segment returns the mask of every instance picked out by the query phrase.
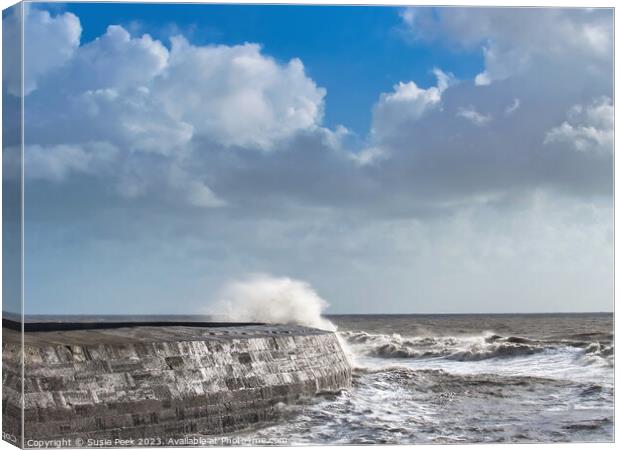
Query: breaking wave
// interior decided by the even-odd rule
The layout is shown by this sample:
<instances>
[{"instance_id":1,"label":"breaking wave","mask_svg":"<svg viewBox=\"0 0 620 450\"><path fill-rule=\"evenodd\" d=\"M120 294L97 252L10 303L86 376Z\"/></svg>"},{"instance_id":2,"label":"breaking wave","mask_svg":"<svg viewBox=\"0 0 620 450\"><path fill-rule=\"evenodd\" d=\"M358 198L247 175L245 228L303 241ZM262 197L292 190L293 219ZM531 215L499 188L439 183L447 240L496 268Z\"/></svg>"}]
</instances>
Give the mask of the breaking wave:
<instances>
[{"instance_id":1,"label":"breaking wave","mask_svg":"<svg viewBox=\"0 0 620 450\"><path fill-rule=\"evenodd\" d=\"M609 344L603 344L599 342L592 342L584 349L583 360L586 365L607 365L613 367L614 363L614 346Z\"/></svg>"},{"instance_id":2,"label":"breaking wave","mask_svg":"<svg viewBox=\"0 0 620 450\"><path fill-rule=\"evenodd\" d=\"M494 358L509 358L534 354L560 347L560 343L552 343L515 336L505 337L490 333L474 336L434 336L404 337L398 334L387 335L383 334L374 334L361 331L346 331L339 333L354 350L358 354L380 358L405 358L409 359L438 358L459 361L479 361ZM613 346L597 343L593 343L584 349L583 356L586 360L586 364L602 360L609 364L613 364Z\"/></svg>"},{"instance_id":3,"label":"breaking wave","mask_svg":"<svg viewBox=\"0 0 620 450\"><path fill-rule=\"evenodd\" d=\"M302 325L331 331L335 331L337 327L330 321L321 316L328 304L308 283L290 278L284 277L276 277L265 274L253 274L244 279L231 282L222 289L212 310L228 321L236 321Z\"/></svg>"}]
</instances>

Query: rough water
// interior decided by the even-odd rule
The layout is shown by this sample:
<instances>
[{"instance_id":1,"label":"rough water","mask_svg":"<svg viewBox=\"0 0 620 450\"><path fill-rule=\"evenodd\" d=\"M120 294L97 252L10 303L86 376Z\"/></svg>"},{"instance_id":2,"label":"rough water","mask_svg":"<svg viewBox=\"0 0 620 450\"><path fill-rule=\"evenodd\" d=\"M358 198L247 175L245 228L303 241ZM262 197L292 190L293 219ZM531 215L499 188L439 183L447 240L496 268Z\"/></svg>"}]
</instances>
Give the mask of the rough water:
<instances>
[{"instance_id":1,"label":"rough water","mask_svg":"<svg viewBox=\"0 0 620 450\"><path fill-rule=\"evenodd\" d=\"M301 406L282 406L279 421L244 433L241 438L271 440L290 444L373 444L508 442L572 442L579 441L608 442L613 440L613 369L613 316L609 314L544 315L459 315L339 316L329 318L335 323L355 365L354 384L352 390L320 397Z\"/></svg>"},{"instance_id":2,"label":"rough water","mask_svg":"<svg viewBox=\"0 0 620 450\"><path fill-rule=\"evenodd\" d=\"M614 353L613 314L473 315L360 315L327 317L334 325L355 369L352 389L336 394L324 395L299 405L281 405L278 420L213 440L216 445L398 444L504 442L609 442L613 440ZM162 320L162 316L32 316L30 320L112 321L125 320ZM212 320L211 316L163 316L167 320ZM295 314L290 323L297 322L301 313ZM314 322L322 324L324 319L310 317Z\"/></svg>"}]
</instances>

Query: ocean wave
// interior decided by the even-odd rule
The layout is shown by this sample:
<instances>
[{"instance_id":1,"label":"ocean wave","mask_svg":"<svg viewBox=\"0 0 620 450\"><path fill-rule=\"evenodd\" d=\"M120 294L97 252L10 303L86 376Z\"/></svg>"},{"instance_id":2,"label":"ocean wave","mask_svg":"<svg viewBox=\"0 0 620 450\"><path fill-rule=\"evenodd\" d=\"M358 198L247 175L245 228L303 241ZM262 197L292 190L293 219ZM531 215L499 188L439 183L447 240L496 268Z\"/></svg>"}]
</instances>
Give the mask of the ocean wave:
<instances>
[{"instance_id":1,"label":"ocean wave","mask_svg":"<svg viewBox=\"0 0 620 450\"><path fill-rule=\"evenodd\" d=\"M609 344L605 344L598 342L594 342L585 347L581 360L585 365L605 365L613 367L614 363L614 346Z\"/></svg>"},{"instance_id":2,"label":"ocean wave","mask_svg":"<svg viewBox=\"0 0 620 450\"><path fill-rule=\"evenodd\" d=\"M592 356L597 356L606 357L613 356L614 352L614 349L613 345L607 345L599 343L600 342L596 342L590 344L585 350L585 354Z\"/></svg>"},{"instance_id":3,"label":"ocean wave","mask_svg":"<svg viewBox=\"0 0 620 450\"><path fill-rule=\"evenodd\" d=\"M544 351L547 347L538 341L516 336L505 337L490 333L482 335L457 337L451 336L435 336L403 337L397 334L388 335L380 334L373 334L361 331L340 332L346 341L356 351L366 356L371 356L381 358L406 358L410 359L423 358L442 358L460 361L475 361L496 358L507 358L534 354Z\"/></svg>"},{"instance_id":4,"label":"ocean wave","mask_svg":"<svg viewBox=\"0 0 620 450\"><path fill-rule=\"evenodd\" d=\"M380 367L357 369L354 382L355 386L370 386L374 389L383 390L393 389L397 386L420 394L426 392L437 392L439 387L444 390L453 394L465 394L469 395L476 391L481 396L501 397L509 396L514 389L527 389L532 387L562 390L569 397L583 397L605 399L613 397L613 387L594 382L582 382L542 376L497 374L493 373L462 374L454 373L441 369L419 369L396 365Z\"/></svg>"}]
</instances>

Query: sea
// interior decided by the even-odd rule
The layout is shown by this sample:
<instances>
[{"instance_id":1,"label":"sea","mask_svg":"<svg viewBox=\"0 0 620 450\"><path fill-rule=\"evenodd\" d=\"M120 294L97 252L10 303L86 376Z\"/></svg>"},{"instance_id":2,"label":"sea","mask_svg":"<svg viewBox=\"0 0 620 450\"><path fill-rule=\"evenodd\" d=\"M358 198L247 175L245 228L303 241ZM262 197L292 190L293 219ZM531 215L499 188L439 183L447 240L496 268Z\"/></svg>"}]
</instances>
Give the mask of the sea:
<instances>
[{"instance_id":1,"label":"sea","mask_svg":"<svg viewBox=\"0 0 620 450\"><path fill-rule=\"evenodd\" d=\"M221 438L220 443L238 445L306 445L468 443L612 442L614 438L614 355L613 313L592 313L588 314L479 314L445 315L348 315L328 316L353 367L353 386L338 393L326 393L295 405L279 405L274 420ZM62 321L161 320L160 316L30 316L30 321L58 320ZM162 316L167 320L210 320L211 316Z\"/></svg>"},{"instance_id":2,"label":"sea","mask_svg":"<svg viewBox=\"0 0 620 450\"><path fill-rule=\"evenodd\" d=\"M319 444L379 444L577 442L613 442L614 414L614 342L612 313L595 314L416 315L352 315L327 317L338 327L338 334L355 369L352 388L337 394L323 395L305 404L283 406L279 419L272 424L244 432L243 438L256 441L286 442L290 445Z\"/></svg>"}]
</instances>

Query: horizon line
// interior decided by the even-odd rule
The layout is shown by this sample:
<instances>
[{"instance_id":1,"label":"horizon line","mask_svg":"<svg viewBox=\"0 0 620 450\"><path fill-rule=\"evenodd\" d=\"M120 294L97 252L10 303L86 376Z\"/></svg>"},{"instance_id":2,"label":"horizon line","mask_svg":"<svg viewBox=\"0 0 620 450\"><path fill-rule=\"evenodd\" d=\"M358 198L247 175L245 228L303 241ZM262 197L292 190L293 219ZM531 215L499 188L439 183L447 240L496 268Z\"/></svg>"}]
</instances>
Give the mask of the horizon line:
<instances>
[{"instance_id":1,"label":"horizon line","mask_svg":"<svg viewBox=\"0 0 620 450\"><path fill-rule=\"evenodd\" d=\"M563 314L614 314L614 311L548 311L546 312L439 312L435 313L431 312L422 312L414 313L410 312L394 313L388 313L368 312L360 313L356 312L338 313L330 313L320 314L323 316L364 316L368 315L377 316L403 316L407 315L414 316L443 315L540 315ZM217 318L218 314L194 313L153 313L149 314L143 313L132 313L128 314L120 313L32 313L23 315L24 317L43 316L132 316L140 317L167 316L213 316ZM2 311L2 315L21 316L21 314L6 311Z\"/></svg>"}]
</instances>

